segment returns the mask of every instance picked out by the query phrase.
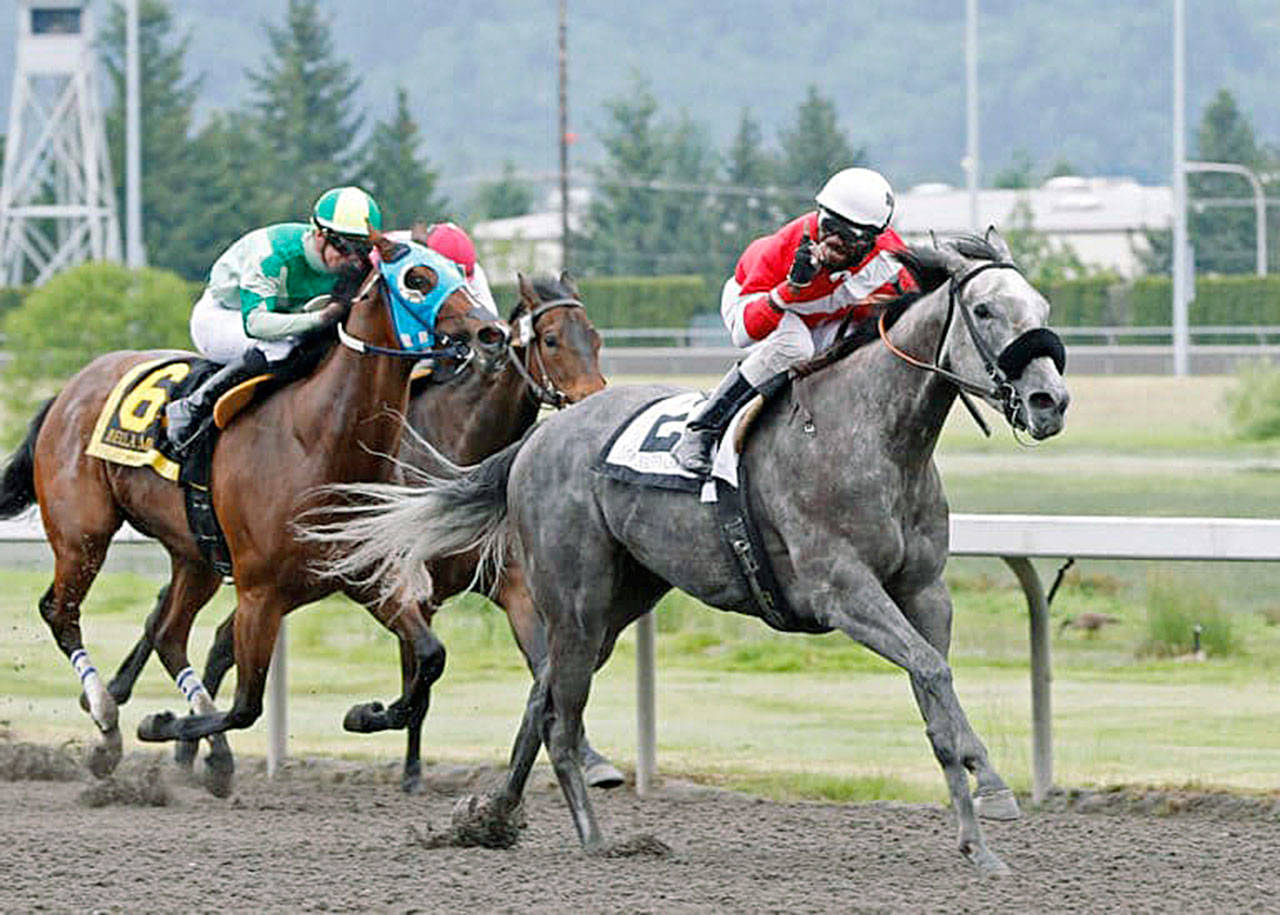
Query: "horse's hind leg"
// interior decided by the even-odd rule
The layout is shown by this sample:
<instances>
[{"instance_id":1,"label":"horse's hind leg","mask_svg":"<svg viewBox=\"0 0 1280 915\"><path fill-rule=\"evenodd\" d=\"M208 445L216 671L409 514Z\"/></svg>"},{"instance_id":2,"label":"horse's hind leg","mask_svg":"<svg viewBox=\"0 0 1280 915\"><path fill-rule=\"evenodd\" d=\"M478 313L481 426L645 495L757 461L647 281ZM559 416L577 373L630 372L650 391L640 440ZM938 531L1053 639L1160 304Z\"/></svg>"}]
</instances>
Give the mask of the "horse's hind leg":
<instances>
[{"instance_id":1,"label":"horse's hind leg","mask_svg":"<svg viewBox=\"0 0 1280 915\"><path fill-rule=\"evenodd\" d=\"M196 615L220 587L222 577L206 563L174 557L172 561L172 576L163 610L149 621L149 635L161 660L189 704L192 714L201 715L213 714L217 711L211 695L189 663L187 649L190 629ZM206 787L215 796L224 797L230 794L234 767L234 762L225 734L217 733L209 736L210 750L205 765Z\"/></svg>"},{"instance_id":2,"label":"horse's hind leg","mask_svg":"<svg viewBox=\"0 0 1280 915\"><path fill-rule=\"evenodd\" d=\"M522 568L516 561L510 561L505 569L495 600L505 611L513 634L525 657L531 672L536 676L547 658L547 644L545 628L539 618L525 582ZM590 744L584 729L579 753L588 786L608 789L620 786L625 781L622 773Z\"/></svg>"},{"instance_id":3,"label":"horse's hind leg","mask_svg":"<svg viewBox=\"0 0 1280 915\"><path fill-rule=\"evenodd\" d=\"M973 801L978 815L990 819L1005 820L1016 819L1019 815L1018 805L1012 791L991 764L986 746L965 720L964 727L957 736L957 749L961 762L974 776L978 784ZM952 604L944 582L937 580L929 586L897 601L907 618L918 632L945 658L949 653L952 613ZM918 705L932 701L931 696L922 692L914 678L912 684Z\"/></svg>"},{"instance_id":4,"label":"horse's hind leg","mask_svg":"<svg viewBox=\"0 0 1280 915\"><path fill-rule=\"evenodd\" d=\"M162 615L170 590L170 584L165 584L158 593L154 606L145 623L142 635L126 657L107 686L108 691L119 706L129 701L133 689L153 650L153 644L150 634ZM82 693L81 706L87 709L87 698Z\"/></svg>"},{"instance_id":5,"label":"horse's hind leg","mask_svg":"<svg viewBox=\"0 0 1280 915\"><path fill-rule=\"evenodd\" d=\"M96 777L104 777L114 770L122 754L122 741L118 726L118 708L84 649L80 624L81 605L88 590L101 567L111 538L120 522L116 519L114 527L79 536L65 536L56 528L50 531L50 539L55 555L54 580L39 602L40 611L60 649L67 655L80 680L88 711L100 732L100 739L91 750L88 761L89 769Z\"/></svg>"}]
</instances>

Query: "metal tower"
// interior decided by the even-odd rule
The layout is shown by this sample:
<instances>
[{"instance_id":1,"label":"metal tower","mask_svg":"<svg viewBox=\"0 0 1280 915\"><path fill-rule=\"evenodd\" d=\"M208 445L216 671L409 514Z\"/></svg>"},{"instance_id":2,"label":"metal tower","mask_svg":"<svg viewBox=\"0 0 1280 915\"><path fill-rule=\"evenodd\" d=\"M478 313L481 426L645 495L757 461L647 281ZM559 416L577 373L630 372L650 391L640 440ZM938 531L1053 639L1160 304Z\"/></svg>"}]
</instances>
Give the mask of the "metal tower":
<instances>
[{"instance_id":1,"label":"metal tower","mask_svg":"<svg viewBox=\"0 0 1280 915\"><path fill-rule=\"evenodd\" d=\"M17 0L16 60L0 195L0 285L41 284L61 269L89 259L121 260L121 246L99 89L95 74L93 19L86 0Z\"/></svg>"}]
</instances>

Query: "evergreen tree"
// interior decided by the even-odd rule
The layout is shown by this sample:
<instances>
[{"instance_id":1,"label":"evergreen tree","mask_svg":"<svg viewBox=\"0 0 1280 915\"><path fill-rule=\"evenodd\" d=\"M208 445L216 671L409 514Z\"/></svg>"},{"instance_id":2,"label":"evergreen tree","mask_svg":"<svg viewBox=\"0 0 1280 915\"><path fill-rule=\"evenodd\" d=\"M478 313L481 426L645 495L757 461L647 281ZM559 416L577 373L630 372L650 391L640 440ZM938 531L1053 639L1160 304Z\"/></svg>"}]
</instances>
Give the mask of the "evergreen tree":
<instances>
[{"instance_id":1,"label":"evergreen tree","mask_svg":"<svg viewBox=\"0 0 1280 915\"><path fill-rule=\"evenodd\" d=\"M737 130L725 157L724 177L730 191L721 196L718 208L720 218L719 273L726 275L734 269L737 259L750 241L774 230L789 218L775 186L778 165L763 145L762 129L744 108Z\"/></svg>"},{"instance_id":2,"label":"evergreen tree","mask_svg":"<svg viewBox=\"0 0 1280 915\"><path fill-rule=\"evenodd\" d=\"M596 191L590 203L584 237L574 241L573 248L580 261L573 269L588 272L623 274L654 274L662 241L659 231L657 196L651 186L662 177L668 155L657 120L657 101L647 84L637 78L629 95L606 101L604 106L613 121L601 138L607 161L594 169L597 178Z\"/></svg>"},{"instance_id":3,"label":"evergreen tree","mask_svg":"<svg viewBox=\"0 0 1280 915\"><path fill-rule=\"evenodd\" d=\"M664 176L668 190L658 193L658 217L661 246L654 272L662 274L718 272L720 227L715 205L716 198L710 188L715 180L718 169L717 156L709 141L705 127L693 120L684 111L670 129L666 143L667 161Z\"/></svg>"},{"instance_id":4,"label":"evergreen tree","mask_svg":"<svg viewBox=\"0 0 1280 915\"><path fill-rule=\"evenodd\" d=\"M141 196L143 236L149 264L171 269L189 277L209 268L196 266L206 255L191 246L188 234L202 215L192 212L187 197L194 161L189 132L200 79L188 79L185 73L185 58L190 36L174 37L172 15L165 0L142 0L139 4L139 67L141 106L141 158L143 162ZM125 14L122 5L112 5L99 41L102 61L115 95L106 115L106 127L120 212L124 212L125 178Z\"/></svg>"},{"instance_id":5,"label":"evergreen tree","mask_svg":"<svg viewBox=\"0 0 1280 915\"><path fill-rule=\"evenodd\" d=\"M270 51L261 69L249 74L253 90L252 109L257 135L274 177L272 186L283 193L284 206L276 219L298 219L309 213L316 198L327 188L349 182L357 168L357 149L354 139L363 122L363 115L353 112L353 101L360 80L352 76L348 64L336 58L329 28L316 0L289 0L283 26L266 26Z\"/></svg>"},{"instance_id":6,"label":"evergreen tree","mask_svg":"<svg viewBox=\"0 0 1280 915\"><path fill-rule=\"evenodd\" d=\"M1196 199L1251 199L1252 189L1241 176L1195 172L1188 174L1188 233L1193 245L1197 271L1241 274L1254 270L1256 261L1256 219L1251 206L1197 206ZM1256 140L1252 127L1230 92L1222 88L1205 110L1197 134L1200 161L1238 164L1256 171L1262 170L1265 157Z\"/></svg>"},{"instance_id":7,"label":"evergreen tree","mask_svg":"<svg viewBox=\"0 0 1280 915\"><path fill-rule=\"evenodd\" d=\"M382 210L385 228L407 228L416 220L438 221L443 219L448 206L447 201L436 193L438 174L417 156L421 141L420 129L409 112L406 91L402 85L396 88L396 108L390 119L375 126L364 150L360 184L376 198Z\"/></svg>"},{"instance_id":8,"label":"evergreen tree","mask_svg":"<svg viewBox=\"0 0 1280 915\"><path fill-rule=\"evenodd\" d=\"M535 195L534 189L529 183L518 178L515 165L510 159L504 163L501 179L481 184L475 193L472 206L476 219L498 219L524 215L532 211Z\"/></svg>"},{"instance_id":9,"label":"evergreen tree","mask_svg":"<svg viewBox=\"0 0 1280 915\"><path fill-rule=\"evenodd\" d=\"M863 149L854 150L839 126L834 102L821 96L815 86L810 85L805 101L798 108L794 127L788 131L783 131L780 138L783 156L781 164L781 178L783 185L799 194L805 207L830 176L841 169L866 164L866 155Z\"/></svg>"}]
</instances>

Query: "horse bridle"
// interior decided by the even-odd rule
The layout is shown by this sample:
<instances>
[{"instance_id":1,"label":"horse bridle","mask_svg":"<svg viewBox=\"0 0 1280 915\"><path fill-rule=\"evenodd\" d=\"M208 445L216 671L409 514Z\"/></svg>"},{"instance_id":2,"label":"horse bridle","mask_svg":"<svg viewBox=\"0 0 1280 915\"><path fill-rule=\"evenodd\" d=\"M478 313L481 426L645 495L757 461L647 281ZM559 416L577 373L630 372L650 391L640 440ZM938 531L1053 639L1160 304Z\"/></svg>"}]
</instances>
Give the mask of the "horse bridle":
<instances>
[{"instance_id":1,"label":"horse bridle","mask_svg":"<svg viewBox=\"0 0 1280 915\"><path fill-rule=\"evenodd\" d=\"M448 334L440 333L435 335L442 341L442 345L425 349L413 350L386 347L360 340L347 332L343 326L345 318L336 324L338 338L342 344L362 355L380 355L417 361L447 358L458 362L457 372L470 364L475 354L469 344L462 340L452 340ZM380 271L374 267L353 298L352 304L368 295L375 284L381 283L385 286L385 282ZM483 311L478 301L466 286L461 286L475 306L466 313L468 317ZM384 305L390 311L389 292L384 289Z\"/></svg>"},{"instance_id":2,"label":"horse bridle","mask_svg":"<svg viewBox=\"0 0 1280 915\"><path fill-rule=\"evenodd\" d=\"M525 359L514 359L513 364L527 386L529 395L536 403L561 409L568 404L568 397L555 386L537 345L538 335L536 326L539 318L553 310L561 308L585 308L582 302L575 298L564 297L544 302L516 320L516 338L511 345L513 349L523 346L526 350ZM542 381L536 380L535 371Z\"/></svg>"},{"instance_id":3,"label":"horse bridle","mask_svg":"<svg viewBox=\"0 0 1280 915\"><path fill-rule=\"evenodd\" d=\"M958 279L953 275L950 280L948 312L932 363L918 359L900 350L889 340L885 323L886 312L881 314L878 327L881 339L894 355L914 366L938 375L948 380L962 391L1000 403L1007 421L1012 425L1022 400L1013 385L1034 358L1051 357L1060 374L1065 371L1065 349L1059 336L1049 328L1039 327L1024 332L1004 346L998 354L994 353L979 333L969 307L959 298L963 288L976 276L990 269L1010 269L1022 273L1014 263L1005 261L991 261L979 265ZM989 388L958 375L942 365L942 353L954 316L958 310L992 384Z\"/></svg>"}]
</instances>

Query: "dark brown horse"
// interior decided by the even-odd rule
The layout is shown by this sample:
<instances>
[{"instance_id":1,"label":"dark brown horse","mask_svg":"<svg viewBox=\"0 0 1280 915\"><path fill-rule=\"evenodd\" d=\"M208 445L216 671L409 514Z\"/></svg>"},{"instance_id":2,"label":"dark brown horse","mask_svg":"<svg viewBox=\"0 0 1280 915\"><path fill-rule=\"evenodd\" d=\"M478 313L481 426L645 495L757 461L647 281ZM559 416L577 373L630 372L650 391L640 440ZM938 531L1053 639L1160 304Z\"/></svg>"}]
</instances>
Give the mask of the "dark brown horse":
<instances>
[{"instance_id":1,"label":"dark brown horse","mask_svg":"<svg viewBox=\"0 0 1280 915\"><path fill-rule=\"evenodd\" d=\"M316 506L304 498L323 483L390 480L393 466L384 456L399 448L414 356L400 348L387 285L374 268L337 327L345 346L334 346L311 375L246 410L220 437L212 458L213 503L229 547L237 596L234 656L239 673L234 704L220 714L188 663L187 639L194 616L221 584L221 577L202 554L189 530L181 488L147 468L123 467L84 453L105 400L128 369L170 352L114 352L87 365L36 417L0 481L0 517L10 517L36 501L55 557L54 581L39 603L41 613L81 679L88 709L101 734L90 758L90 769L99 776L112 772L121 755L117 703L92 667L81 641L80 606L103 561L112 536L125 521L161 542L171 556L172 577L148 623L148 636L197 715L182 720L166 712L143 721L138 734L144 741L213 736L208 769L209 789L221 795L230 790L231 756L222 731L249 726L261 713L266 674L281 619L288 611L338 590L310 572L320 552L293 537L291 522L302 508ZM489 355L506 351L507 325L475 303L451 263L415 244L398 277L400 306L411 312L435 305L434 334L450 341L458 358L472 345ZM385 714L402 728L425 698L438 645L416 603L380 599L371 589L341 588L399 637L403 651L415 660L401 696ZM374 236L383 260L397 253L390 241Z\"/></svg>"},{"instance_id":2,"label":"dark brown horse","mask_svg":"<svg viewBox=\"0 0 1280 915\"><path fill-rule=\"evenodd\" d=\"M571 276L563 273L559 279L518 279L519 300L508 319L513 331L509 352L485 370L480 368L415 382L406 417L414 432L450 460L471 465L517 440L534 424L542 405L561 407L603 389L606 383L599 370L600 337L589 320ZM506 612L514 635L533 672L546 657L546 635L524 584L523 570L512 560L503 570L496 589L488 578L479 583ZM451 556L430 566L436 589L432 602L420 608L429 625L442 601L471 588L476 579L478 556ZM204 686L213 697L233 662L233 612L219 626L203 674ZM420 753L422 724L428 707L425 702L406 725L407 745L402 786L407 793L418 790L421 779ZM118 702L126 700L152 648L145 633L107 687ZM582 751L588 782L597 788L619 785L623 776L584 739ZM360 704L350 710L343 722L348 729L362 733L384 729L385 715L380 705ZM408 441L399 455L408 464L428 469L435 464L428 452ZM199 743L182 741L174 754L181 765L192 766ZM444 665L444 646L430 668L441 673ZM402 666L415 664L414 655L401 651Z\"/></svg>"}]
</instances>

